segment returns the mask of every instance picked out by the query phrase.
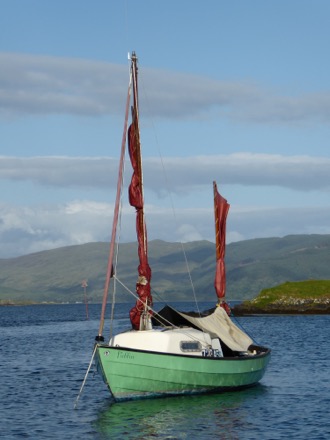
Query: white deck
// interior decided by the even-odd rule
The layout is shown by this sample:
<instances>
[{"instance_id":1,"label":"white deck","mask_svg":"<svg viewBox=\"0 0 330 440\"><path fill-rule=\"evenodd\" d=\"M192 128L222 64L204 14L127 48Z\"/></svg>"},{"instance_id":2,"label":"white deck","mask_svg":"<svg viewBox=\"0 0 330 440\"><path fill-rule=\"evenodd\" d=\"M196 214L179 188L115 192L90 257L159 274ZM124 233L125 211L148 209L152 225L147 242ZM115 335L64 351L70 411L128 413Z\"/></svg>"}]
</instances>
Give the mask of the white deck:
<instances>
[{"instance_id":1,"label":"white deck","mask_svg":"<svg viewBox=\"0 0 330 440\"><path fill-rule=\"evenodd\" d=\"M133 330L119 334L110 339L109 345L125 348L174 354L181 354L196 356L211 356L222 357L221 347L218 339L212 340L209 334L189 327L177 329L155 329L140 331Z\"/></svg>"}]
</instances>

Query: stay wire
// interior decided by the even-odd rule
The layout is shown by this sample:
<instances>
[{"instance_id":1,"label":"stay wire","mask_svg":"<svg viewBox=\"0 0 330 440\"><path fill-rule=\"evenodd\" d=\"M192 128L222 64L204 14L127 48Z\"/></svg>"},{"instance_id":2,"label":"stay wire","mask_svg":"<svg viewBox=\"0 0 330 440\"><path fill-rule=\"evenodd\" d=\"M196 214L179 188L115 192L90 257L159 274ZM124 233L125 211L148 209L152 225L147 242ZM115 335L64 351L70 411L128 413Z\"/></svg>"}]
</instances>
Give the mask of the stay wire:
<instances>
[{"instance_id":1,"label":"stay wire","mask_svg":"<svg viewBox=\"0 0 330 440\"><path fill-rule=\"evenodd\" d=\"M118 222L116 230L116 234L115 238L116 244L116 249L114 259L113 272L116 273L118 263L119 247L121 231L122 219L122 202L123 190L125 178L125 159L126 147L124 148L120 188L119 203ZM116 281L114 278L113 287L112 300L110 322L110 338L112 337L113 329L114 313L116 297ZM124 143L126 145L127 131L127 120L125 119L123 134L122 139L122 147ZM131 96L131 91L132 77L130 69L129 56L128 56L129 82L129 99Z\"/></svg>"},{"instance_id":2,"label":"stay wire","mask_svg":"<svg viewBox=\"0 0 330 440\"><path fill-rule=\"evenodd\" d=\"M177 326L165 318L163 317L145 302L146 303L142 303L146 306L146 308L154 313L154 317L161 325L161 320L166 322L170 327L181 330L183 334L189 335L190 338L200 342L208 343L206 341L206 333L202 328L201 330L205 339L199 338L184 330L184 328ZM114 275L114 276L121 286L136 299L141 301L142 302L141 300L136 293L132 292L129 288ZM155 317L160 315L161 319L157 318Z\"/></svg>"},{"instance_id":3,"label":"stay wire","mask_svg":"<svg viewBox=\"0 0 330 440\"><path fill-rule=\"evenodd\" d=\"M151 122L153 129L157 148L161 163L164 176L165 184L166 189L169 197L175 225L178 230L178 221L171 191L170 190L169 182L166 171L162 155L160 148L157 134L153 118L151 116ZM185 263L188 276L193 294L195 305L200 316L201 314L196 295L195 289L187 256L183 242L180 239L180 243ZM146 92L146 88L144 87L143 76L142 79L142 87L144 96L146 100L147 105L149 109L151 108L149 103L148 96ZM152 112L149 113L152 114Z\"/></svg>"}]
</instances>

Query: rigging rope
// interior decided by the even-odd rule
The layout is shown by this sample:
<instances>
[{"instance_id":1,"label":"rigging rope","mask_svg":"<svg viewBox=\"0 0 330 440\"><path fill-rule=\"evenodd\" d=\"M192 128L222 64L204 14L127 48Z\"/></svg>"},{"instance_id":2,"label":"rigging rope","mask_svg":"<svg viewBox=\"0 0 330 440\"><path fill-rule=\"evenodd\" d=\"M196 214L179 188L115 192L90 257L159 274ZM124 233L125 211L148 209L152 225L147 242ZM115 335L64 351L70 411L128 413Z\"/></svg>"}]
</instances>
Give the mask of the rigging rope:
<instances>
[{"instance_id":1,"label":"rigging rope","mask_svg":"<svg viewBox=\"0 0 330 440\"><path fill-rule=\"evenodd\" d=\"M120 236L121 230L122 208L122 193L121 196L119 214L119 219L118 223L119 227L119 232L117 236L116 242L117 242L115 254L114 273L113 277L114 279L113 288L112 303L111 307L110 326L110 338L112 337L113 331L114 312L116 300L116 277L114 276L117 272L118 261L119 251ZM124 171L123 174L124 176Z\"/></svg>"},{"instance_id":2,"label":"rigging rope","mask_svg":"<svg viewBox=\"0 0 330 440\"><path fill-rule=\"evenodd\" d=\"M205 342L206 344L206 332L202 329L199 330L203 333L204 339L200 338L199 338L184 330L184 328L176 326L165 318L166 317L161 317L162 321L165 321L170 327L181 330L183 334L189 335L190 338L200 342ZM121 281L119 279L115 274L114 277L122 287L136 299L140 298L133 292ZM155 316L154 316L157 321L159 322L161 321L155 317L160 314L158 314L155 310L146 303L144 303L145 307L149 310L153 312Z\"/></svg>"},{"instance_id":3,"label":"rigging rope","mask_svg":"<svg viewBox=\"0 0 330 440\"><path fill-rule=\"evenodd\" d=\"M151 123L154 131L155 141L160 159L163 172L164 176L166 190L169 198L176 228L177 230L179 224L177 219L176 212L171 191L170 190L169 182L163 160L162 154L160 148L153 118L151 117ZM196 295L194 284L192 278L188 260L184 245L181 240L180 243L187 271L188 276L190 283L194 299L198 313L201 315ZM140 82L142 82L142 88L145 99L148 107L151 108L149 103L148 96L145 89L144 84L143 77L140 77ZM153 113L150 110L149 112L152 116Z\"/></svg>"},{"instance_id":4,"label":"rigging rope","mask_svg":"<svg viewBox=\"0 0 330 440\"><path fill-rule=\"evenodd\" d=\"M119 206L122 190L123 175L124 161L126 148L126 137L128 122L129 104L130 102L132 77L130 73L129 84L127 94L126 104L125 119L122 140L119 171L118 176L117 189L115 207L113 223L111 240L108 261L106 277L104 289L101 313L99 329L98 335L95 340L100 340L104 339L102 335L104 326L104 322L106 305L107 301L110 282L111 277L113 269L113 261L115 241L116 236L117 232L117 227L119 212Z\"/></svg>"},{"instance_id":5,"label":"rigging rope","mask_svg":"<svg viewBox=\"0 0 330 440\"><path fill-rule=\"evenodd\" d=\"M74 409L76 409L81 395L87 379L87 377L91 368L93 362L97 347L97 344L95 344L91 359L86 372L79 392L75 402L74 405Z\"/></svg>"}]
</instances>

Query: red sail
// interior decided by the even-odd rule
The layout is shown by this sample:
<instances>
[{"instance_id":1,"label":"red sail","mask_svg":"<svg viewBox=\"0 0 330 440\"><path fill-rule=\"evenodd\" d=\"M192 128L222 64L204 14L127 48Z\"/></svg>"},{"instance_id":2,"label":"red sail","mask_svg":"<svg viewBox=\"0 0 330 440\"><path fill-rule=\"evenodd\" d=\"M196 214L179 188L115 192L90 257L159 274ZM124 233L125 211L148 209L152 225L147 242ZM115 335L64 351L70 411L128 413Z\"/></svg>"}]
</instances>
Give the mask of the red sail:
<instances>
[{"instance_id":1,"label":"red sail","mask_svg":"<svg viewBox=\"0 0 330 440\"><path fill-rule=\"evenodd\" d=\"M228 314L230 314L230 309L225 301L226 283L226 277L224 257L225 257L226 233L226 222L227 216L230 206L225 198L222 197L218 192L216 183L214 181L214 200L215 222L216 244L216 271L214 284L217 295L219 299L219 305L225 309Z\"/></svg>"},{"instance_id":2,"label":"red sail","mask_svg":"<svg viewBox=\"0 0 330 440\"><path fill-rule=\"evenodd\" d=\"M143 209L143 200L142 189L141 174L140 170L141 166L141 161L139 157L140 151L140 142L138 136L138 132L135 127L137 124L136 118L134 114L134 110L132 108L133 117L133 121L128 130L128 148L133 170L134 171L132 176L131 183L129 187L129 203L137 209Z\"/></svg>"},{"instance_id":3,"label":"red sail","mask_svg":"<svg viewBox=\"0 0 330 440\"><path fill-rule=\"evenodd\" d=\"M148 263L147 240L147 234L145 225L142 174L141 151L139 132L137 98L137 75L136 58L133 54L132 60L133 76L134 106L132 112L132 123L128 130L128 148L133 170L132 180L129 189L129 201L132 206L136 208L136 226L138 245L139 266L138 267L138 279L136 285L136 290L139 297L135 305L130 312L130 317L133 328L137 330L140 328L140 319L141 315L146 309L146 307L152 305L152 299L150 286L151 274L151 270Z\"/></svg>"}]
</instances>

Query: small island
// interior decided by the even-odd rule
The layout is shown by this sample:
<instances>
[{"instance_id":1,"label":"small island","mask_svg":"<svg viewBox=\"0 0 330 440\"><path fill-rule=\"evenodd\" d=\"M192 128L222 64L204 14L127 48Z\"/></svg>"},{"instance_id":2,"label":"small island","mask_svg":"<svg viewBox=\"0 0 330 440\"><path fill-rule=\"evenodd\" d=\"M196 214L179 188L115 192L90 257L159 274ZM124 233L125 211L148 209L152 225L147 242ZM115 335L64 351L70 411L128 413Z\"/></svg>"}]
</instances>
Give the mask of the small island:
<instances>
[{"instance_id":1,"label":"small island","mask_svg":"<svg viewBox=\"0 0 330 440\"><path fill-rule=\"evenodd\" d=\"M262 290L258 296L252 300L246 301L236 306L232 309L234 315L239 316L259 314L330 314L330 280L307 280L309 281L287 282L271 288Z\"/></svg>"}]
</instances>

